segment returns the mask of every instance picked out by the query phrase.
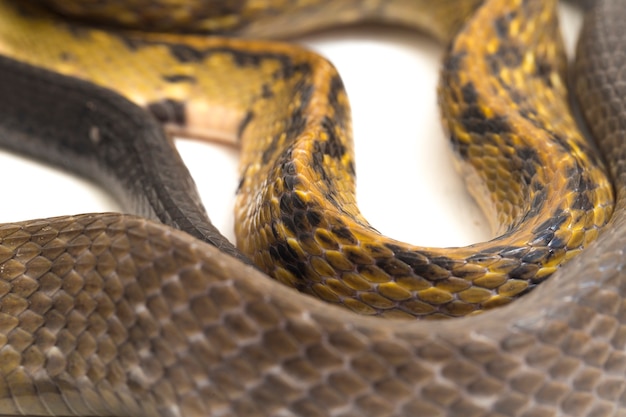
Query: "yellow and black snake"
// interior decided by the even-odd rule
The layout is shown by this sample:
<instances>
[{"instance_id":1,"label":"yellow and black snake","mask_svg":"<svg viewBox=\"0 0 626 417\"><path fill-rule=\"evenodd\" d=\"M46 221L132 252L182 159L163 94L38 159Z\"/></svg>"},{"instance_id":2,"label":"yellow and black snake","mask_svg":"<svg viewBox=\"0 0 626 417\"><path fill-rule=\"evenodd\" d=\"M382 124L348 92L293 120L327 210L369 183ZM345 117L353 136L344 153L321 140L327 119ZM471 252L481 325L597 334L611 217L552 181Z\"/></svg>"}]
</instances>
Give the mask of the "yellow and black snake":
<instances>
[{"instance_id":1,"label":"yellow and black snake","mask_svg":"<svg viewBox=\"0 0 626 417\"><path fill-rule=\"evenodd\" d=\"M286 415L465 416L622 415L625 411L626 333L622 281L624 120L620 82L626 63L619 52L626 35L619 25L626 12L619 0L599 0L589 5L578 67L581 103L614 182L609 183L599 154L580 134L568 109L564 60L553 0L411 1L135 2L138 11L121 11L115 1L49 1L45 6L76 17L86 11L93 26L61 19L37 2L0 1L0 96L0 135L1 145L56 163L104 183L133 212L165 223L119 214L94 214L0 225L0 415ZM439 91L443 119L462 170L500 235L490 242L444 250L410 246L380 236L359 213L355 203L349 105L338 74L329 62L299 47L267 41L162 33L184 23L183 31L262 37L373 19L420 27L448 45ZM122 97L101 87L30 65L82 78L120 91L177 133L238 141L242 153L236 224L239 248L277 280L360 313L387 316L392 320L362 317L289 290L258 270L211 227L185 168L155 119ZM451 321L410 322L397 317L463 316L501 305L524 293L530 293L510 306ZM553 273L536 291L529 291ZM613 217L613 189L617 198Z\"/></svg>"}]
</instances>

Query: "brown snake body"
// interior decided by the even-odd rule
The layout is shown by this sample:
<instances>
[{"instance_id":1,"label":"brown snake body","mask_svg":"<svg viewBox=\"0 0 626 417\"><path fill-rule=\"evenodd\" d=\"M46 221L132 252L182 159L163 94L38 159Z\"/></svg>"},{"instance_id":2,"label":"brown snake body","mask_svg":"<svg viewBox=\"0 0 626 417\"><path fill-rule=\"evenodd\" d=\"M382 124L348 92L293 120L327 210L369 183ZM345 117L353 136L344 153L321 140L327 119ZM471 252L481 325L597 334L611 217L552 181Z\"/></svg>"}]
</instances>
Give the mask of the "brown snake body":
<instances>
[{"instance_id":1,"label":"brown snake body","mask_svg":"<svg viewBox=\"0 0 626 417\"><path fill-rule=\"evenodd\" d=\"M0 412L5 415L101 415L388 416L546 416L553 415L604 416L625 414L626 330L626 291L622 271L625 234L624 191L623 99L612 87L626 64L620 55L599 54L578 63L583 106L616 182L617 208L606 232L539 288L511 305L481 315L442 322L384 321L356 315L286 289L256 270L185 233L151 221L123 215L83 215L0 226ZM625 13L618 0L604 0L589 13L581 46L603 44L607 50L619 50L626 35L615 31ZM26 67L1 66L15 84L4 86L3 95L32 83ZM76 87L77 103L84 99Z\"/></svg>"}]
</instances>

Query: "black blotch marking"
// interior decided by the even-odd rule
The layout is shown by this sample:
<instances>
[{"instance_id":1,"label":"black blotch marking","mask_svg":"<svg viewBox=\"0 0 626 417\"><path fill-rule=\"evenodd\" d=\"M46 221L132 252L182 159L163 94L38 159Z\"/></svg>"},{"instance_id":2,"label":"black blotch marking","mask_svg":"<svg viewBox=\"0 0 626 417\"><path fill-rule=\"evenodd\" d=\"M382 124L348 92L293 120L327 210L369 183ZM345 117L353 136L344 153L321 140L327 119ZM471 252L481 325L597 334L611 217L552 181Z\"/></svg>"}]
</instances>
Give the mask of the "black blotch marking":
<instances>
[{"instance_id":1,"label":"black blotch marking","mask_svg":"<svg viewBox=\"0 0 626 417\"><path fill-rule=\"evenodd\" d=\"M306 269L306 265L298 256L297 252L285 242L277 242L269 248L270 256L275 260L280 260L283 267L284 267L297 278L301 277Z\"/></svg>"},{"instance_id":2,"label":"black blotch marking","mask_svg":"<svg viewBox=\"0 0 626 417\"><path fill-rule=\"evenodd\" d=\"M306 217L308 221L311 225L313 227L318 227L322 222L323 217L321 213L317 210L316 210L312 208L306 211Z\"/></svg>"},{"instance_id":3,"label":"black blotch marking","mask_svg":"<svg viewBox=\"0 0 626 417\"><path fill-rule=\"evenodd\" d=\"M331 230L333 234L334 234L341 239L351 244L355 244L358 242L357 240L348 228L342 225L343 226L333 227Z\"/></svg>"},{"instance_id":4,"label":"black blotch marking","mask_svg":"<svg viewBox=\"0 0 626 417\"><path fill-rule=\"evenodd\" d=\"M561 210L557 210L551 218L547 219L542 223L534 228L532 232L537 235L547 230L555 231L560 228L562 224L566 222L569 216Z\"/></svg>"},{"instance_id":5,"label":"black blotch marking","mask_svg":"<svg viewBox=\"0 0 626 417\"><path fill-rule=\"evenodd\" d=\"M463 100L466 104L471 105L476 105L478 101L478 94L476 90L475 86L473 82L469 82L464 84L461 90Z\"/></svg>"},{"instance_id":6,"label":"black blotch marking","mask_svg":"<svg viewBox=\"0 0 626 417\"><path fill-rule=\"evenodd\" d=\"M517 153L522 162L521 170L522 176L527 186L531 182L536 173L537 166L541 165L541 161L538 154L536 150L530 147L525 146L520 148Z\"/></svg>"},{"instance_id":7,"label":"black blotch marking","mask_svg":"<svg viewBox=\"0 0 626 417\"><path fill-rule=\"evenodd\" d=\"M290 215L284 215L280 217L282 222L291 233L295 235L297 234L297 229L295 225L295 223L293 219Z\"/></svg>"},{"instance_id":8,"label":"black blotch marking","mask_svg":"<svg viewBox=\"0 0 626 417\"><path fill-rule=\"evenodd\" d=\"M429 281L433 282L445 280L451 277L451 273L446 270L442 271L441 268L434 268L432 264L413 264L409 266L411 266L413 271L416 275L421 277Z\"/></svg>"},{"instance_id":9,"label":"black blotch marking","mask_svg":"<svg viewBox=\"0 0 626 417\"><path fill-rule=\"evenodd\" d=\"M539 270L539 266L535 264L522 263L521 265L514 269L509 273L509 276L514 279L526 280L526 281L530 280L535 277L538 270Z\"/></svg>"},{"instance_id":10,"label":"black blotch marking","mask_svg":"<svg viewBox=\"0 0 626 417\"><path fill-rule=\"evenodd\" d=\"M565 248L567 245L567 241L562 238L556 237L555 237L548 243L548 247L553 250Z\"/></svg>"},{"instance_id":11,"label":"black blotch marking","mask_svg":"<svg viewBox=\"0 0 626 417\"><path fill-rule=\"evenodd\" d=\"M501 65L501 61L494 55L490 55L486 57L487 65L489 68L489 70L494 77L501 81L500 73ZM499 83L502 84L502 82Z\"/></svg>"},{"instance_id":12,"label":"black blotch marking","mask_svg":"<svg viewBox=\"0 0 626 417\"><path fill-rule=\"evenodd\" d=\"M324 194L324 196L333 206L339 210L343 210L341 206L337 200L337 195L335 191L333 190L327 190Z\"/></svg>"},{"instance_id":13,"label":"black blotch marking","mask_svg":"<svg viewBox=\"0 0 626 417\"><path fill-rule=\"evenodd\" d=\"M602 161L596 147L591 143L587 140L580 142L580 140L577 144L581 152L587 155L587 156L593 165L602 165ZM560 135L548 130L549 133L552 134L565 151L569 153L574 153L575 150L572 144L572 141L569 141L565 138Z\"/></svg>"},{"instance_id":14,"label":"black blotch marking","mask_svg":"<svg viewBox=\"0 0 626 417\"><path fill-rule=\"evenodd\" d=\"M280 156L279 160L277 161L278 167L277 167L280 171L280 175L282 178L285 191L290 193L294 191L296 187L300 182L297 176L297 170L292 157L292 148L288 146Z\"/></svg>"},{"instance_id":15,"label":"black blotch marking","mask_svg":"<svg viewBox=\"0 0 626 417\"><path fill-rule=\"evenodd\" d=\"M171 55L181 63L199 62L213 54L220 53L225 53L231 56L236 65L243 67L258 67L264 60L275 60L281 63L281 67L293 67L292 59L287 55L272 53L257 53L224 47L200 49L185 44L173 43L168 43L167 46ZM134 42L134 46L137 47L141 45L139 42ZM149 41L143 44L151 44Z\"/></svg>"},{"instance_id":16,"label":"black blotch marking","mask_svg":"<svg viewBox=\"0 0 626 417\"><path fill-rule=\"evenodd\" d=\"M293 191L299 182L296 176L290 175L283 177L283 181L286 189L290 191Z\"/></svg>"},{"instance_id":17,"label":"black blotch marking","mask_svg":"<svg viewBox=\"0 0 626 417\"><path fill-rule=\"evenodd\" d=\"M499 245L495 245L484 249L481 253L483 255L489 254L490 255L501 255L503 251L510 249L510 247L509 246Z\"/></svg>"},{"instance_id":18,"label":"black blotch marking","mask_svg":"<svg viewBox=\"0 0 626 417\"><path fill-rule=\"evenodd\" d=\"M276 220L275 222L274 220L271 224L272 235L278 240L280 240L281 234L279 230L278 229Z\"/></svg>"},{"instance_id":19,"label":"black blotch marking","mask_svg":"<svg viewBox=\"0 0 626 417\"><path fill-rule=\"evenodd\" d=\"M549 229L547 229L535 235L531 241L528 243L532 246L547 246L549 243L554 237L554 231Z\"/></svg>"},{"instance_id":20,"label":"black blotch marking","mask_svg":"<svg viewBox=\"0 0 626 417\"><path fill-rule=\"evenodd\" d=\"M553 252L548 248L541 247L539 248L534 248L527 254L521 258L522 262L530 264L537 263L548 260ZM547 241L546 244L547 246Z\"/></svg>"},{"instance_id":21,"label":"black blotch marking","mask_svg":"<svg viewBox=\"0 0 626 417\"><path fill-rule=\"evenodd\" d=\"M274 154L277 150L278 148L278 144L280 140L281 136L280 134L277 134L273 136L271 141L269 145L265 148L261 157L263 164L267 164L271 159Z\"/></svg>"},{"instance_id":22,"label":"black blotch marking","mask_svg":"<svg viewBox=\"0 0 626 417\"><path fill-rule=\"evenodd\" d=\"M537 120L538 116L538 114L537 109L524 107L519 109L519 114L524 118L529 121L536 127L543 129L543 125Z\"/></svg>"},{"instance_id":23,"label":"black blotch marking","mask_svg":"<svg viewBox=\"0 0 626 417\"><path fill-rule=\"evenodd\" d=\"M303 132L306 125L307 118L305 114L313 93L313 86L308 83L299 86L298 90L300 93L300 105L286 120L287 125L284 131L273 136L273 137L270 143L264 151L261 158L263 163L265 164L269 163L273 156L277 151L283 133L285 136L285 145L290 144Z\"/></svg>"},{"instance_id":24,"label":"black blotch marking","mask_svg":"<svg viewBox=\"0 0 626 417\"><path fill-rule=\"evenodd\" d=\"M492 117L487 117L481 109L476 105L470 105L462 114L460 120L466 131L480 135L484 135L490 133L502 134L505 133L511 133L512 129L506 116L497 115Z\"/></svg>"},{"instance_id":25,"label":"black blotch marking","mask_svg":"<svg viewBox=\"0 0 626 417\"><path fill-rule=\"evenodd\" d=\"M443 70L449 72L456 73L461 67L461 63L467 54L467 51L459 51L453 54L448 54L446 58L443 63Z\"/></svg>"},{"instance_id":26,"label":"black blotch marking","mask_svg":"<svg viewBox=\"0 0 626 417\"><path fill-rule=\"evenodd\" d=\"M464 259L454 259L447 257L441 256L431 258L431 262L436 265L440 266L440 267L450 271L461 266L466 263Z\"/></svg>"},{"instance_id":27,"label":"black blotch marking","mask_svg":"<svg viewBox=\"0 0 626 417\"><path fill-rule=\"evenodd\" d=\"M497 115L493 117L487 117L486 115L478 104L478 93L474 86L471 82L465 84L461 89L463 98L466 102L468 106L463 112L460 117L460 121L468 132L480 135L491 132L499 134L512 132L506 116Z\"/></svg>"},{"instance_id":28,"label":"black blotch marking","mask_svg":"<svg viewBox=\"0 0 626 417\"><path fill-rule=\"evenodd\" d=\"M265 99L269 99L273 97L274 95L273 91L272 91L270 86L267 84L263 84L262 87L261 97Z\"/></svg>"},{"instance_id":29,"label":"black blotch marking","mask_svg":"<svg viewBox=\"0 0 626 417\"><path fill-rule=\"evenodd\" d=\"M523 52L518 46L510 44L501 44L495 53L487 55L485 59L490 71L500 82L503 86L505 84L501 78L500 73L502 66L512 68L518 67L522 63L523 57Z\"/></svg>"},{"instance_id":30,"label":"black blotch marking","mask_svg":"<svg viewBox=\"0 0 626 417\"><path fill-rule=\"evenodd\" d=\"M61 61L66 62L73 61L75 58L76 57L72 54L66 51L64 51L60 53L59 58Z\"/></svg>"},{"instance_id":31,"label":"black blotch marking","mask_svg":"<svg viewBox=\"0 0 626 417\"><path fill-rule=\"evenodd\" d=\"M282 194L280 199L279 206L281 213L286 214L292 214L293 212L293 206L291 200L291 193L285 193L283 194Z\"/></svg>"},{"instance_id":32,"label":"black blotch marking","mask_svg":"<svg viewBox=\"0 0 626 417\"><path fill-rule=\"evenodd\" d=\"M377 258L387 256L387 253L384 247L391 249L392 245L388 245L388 244L381 246L374 244L363 243L362 246L363 247L375 258Z\"/></svg>"},{"instance_id":33,"label":"black blotch marking","mask_svg":"<svg viewBox=\"0 0 626 417\"><path fill-rule=\"evenodd\" d=\"M300 199L296 193L286 192L281 195L279 206L282 220L286 227L294 233L299 235L305 232L309 232L312 226L317 226L320 220L313 218L313 222L309 221L307 214L308 209L311 214L319 208L317 206L307 207L305 203Z\"/></svg>"},{"instance_id":34,"label":"black blotch marking","mask_svg":"<svg viewBox=\"0 0 626 417\"><path fill-rule=\"evenodd\" d=\"M168 44L167 46L171 55L177 60L182 63L188 63L199 62L211 53L200 50L187 45L181 44Z\"/></svg>"},{"instance_id":35,"label":"black blotch marking","mask_svg":"<svg viewBox=\"0 0 626 417\"><path fill-rule=\"evenodd\" d=\"M341 205L338 203L333 180L327 171L324 161L324 157L327 156L339 162L346 152L346 149L336 133L336 126L335 122L325 116L321 123L321 127L327 134L328 138L325 140L316 140L313 144L312 155L312 168L320 177L323 183L326 185L325 198L338 209L341 209Z\"/></svg>"},{"instance_id":36,"label":"black blotch marking","mask_svg":"<svg viewBox=\"0 0 626 417\"><path fill-rule=\"evenodd\" d=\"M497 240L501 240L505 239L509 237L514 233L515 226L513 223L511 226L510 224L507 230L506 230L501 234L493 239L494 241Z\"/></svg>"},{"instance_id":37,"label":"black blotch marking","mask_svg":"<svg viewBox=\"0 0 626 417\"><path fill-rule=\"evenodd\" d=\"M554 69L552 65L547 61L543 58L538 55L535 59L535 75L544 81L548 87L552 87L551 75Z\"/></svg>"},{"instance_id":38,"label":"black blotch marking","mask_svg":"<svg viewBox=\"0 0 626 417\"><path fill-rule=\"evenodd\" d=\"M172 123L183 126L186 124L186 114L185 103L183 102L171 99L166 99L155 102L148 103L146 107L149 112L152 113L157 120L162 123Z\"/></svg>"},{"instance_id":39,"label":"black blotch marking","mask_svg":"<svg viewBox=\"0 0 626 417\"><path fill-rule=\"evenodd\" d=\"M125 47L131 51L136 51L140 49L145 46L149 46L154 44L144 40L138 39L126 36L121 35L117 37L125 46Z\"/></svg>"},{"instance_id":40,"label":"black blotch marking","mask_svg":"<svg viewBox=\"0 0 626 417\"><path fill-rule=\"evenodd\" d=\"M356 174L355 168L354 161L350 160L349 159L347 168L350 175L355 176Z\"/></svg>"},{"instance_id":41,"label":"black blotch marking","mask_svg":"<svg viewBox=\"0 0 626 417\"><path fill-rule=\"evenodd\" d=\"M320 151L325 155L327 155L334 159L339 160L345 155L346 149L336 133L336 126L334 121L325 116L321 123L321 126L328 135L328 140L321 142L319 141L315 143L319 145Z\"/></svg>"},{"instance_id":42,"label":"black blotch marking","mask_svg":"<svg viewBox=\"0 0 626 417\"><path fill-rule=\"evenodd\" d=\"M509 85L500 80L500 83L502 86L507 92L511 98L516 104L521 105L525 103L528 97L512 86Z\"/></svg>"},{"instance_id":43,"label":"black blotch marking","mask_svg":"<svg viewBox=\"0 0 626 417\"><path fill-rule=\"evenodd\" d=\"M77 39L84 40L89 39L93 31L88 27L77 24L64 24L64 29L71 33L73 37ZM36 19L40 19L42 16L36 16Z\"/></svg>"},{"instance_id":44,"label":"black blotch marking","mask_svg":"<svg viewBox=\"0 0 626 417\"><path fill-rule=\"evenodd\" d=\"M335 119L341 128L345 128L348 117L347 111L346 107L339 102L339 96L341 93L345 93L345 88L342 80L339 75L335 75L331 80L330 85L328 99L329 97L329 103L331 107L334 111Z\"/></svg>"},{"instance_id":45,"label":"black blotch marking","mask_svg":"<svg viewBox=\"0 0 626 417\"><path fill-rule=\"evenodd\" d=\"M530 186L530 190L534 192L539 192L543 190L545 190L545 184L539 181L531 181Z\"/></svg>"},{"instance_id":46,"label":"black blotch marking","mask_svg":"<svg viewBox=\"0 0 626 417\"><path fill-rule=\"evenodd\" d=\"M197 81L195 77L187 75L177 74L173 74L175 75L165 75L161 78L166 81L170 83L184 83L182 82L194 83Z\"/></svg>"},{"instance_id":47,"label":"black blotch marking","mask_svg":"<svg viewBox=\"0 0 626 417\"><path fill-rule=\"evenodd\" d=\"M429 260L423 255L417 252L404 250L404 249L396 245L390 244L385 244L385 246L393 252L395 257L396 258L401 261L412 267L419 265L425 265L429 264Z\"/></svg>"},{"instance_id":48,"label":"black blotch marking","mask_svg":"<svg viewBox=\"0 0 626 417\"><path fill-rule=\"evenodd\" d=\"M285 262L292 263L298 260L297 254L290 246L282 242L277 243L275 248L278 255ZM270 250L274 248L273 246Z\"/></svg>"},{"instance_id":49,"label":"black blotch marking","mask_svg":"<svg viewBox=\"0 0 626 417\"><path fill-rule=\"evenodd\" d=\"M290 60L284 60L280 63L282 63L281 68L275 71L272 75L275 80L288 79L292 78L295 74L307 74L311 73L311 69L310 64L306 63L294 63Z\"/></svg>"},{"instance_id":50,"label":"black blotch marking","mask_svg":"<svg viewBox=\"0 0 626 417\"><path fill-rule=\"evenodd\" d=\"M300 101L301 103L298 109L300 111L304 110L309 105L314 89L313 85L309 83L303 83L298 86L298 90L300 93Z\"/></svg>"},{"instance_id":51,"label":"black blotch marking","mask_svg":"<svg viewBox=\"0 0 626 417\"><path fill-rule=\"evenodd\" d=\"M594 206L593 202L590 200L586 193L579 193L576 198L572 205L572 208L579 210L588 211L593 210Z\"/></svg>"},{"instance_id":52,"label":"black blotch marking","mask_svg":"<svg viewBox=\"0 0 626 417\"><path fill-rule=\"evenodd\" d=\"M567 153L573 153L574 149L569 141L565 138L559 134L558 134L546 129L547 131L556 143Z\"/></svg>"},{"instance_id":53,"label":"black blotch marking","mask_svg":"<svg viewBox=\"0 0 626 417\"><path fill-rule=\"evenodd\" d=\"M333 181L331 177L324 166L323 154L314 143L314 149L312 155L312 167L316 173L317 172L320 177L322 182L325 186L323 189L319 187L320 191L323 193L325 199L329 201L332 205L338 209L341 209L341 206L338 202L336 198L336 191L334 187Z\"/></svg>"},{"instance_id":54,"label":"black blotch marking","mask_svg":"<svg viewBox=\"0 0 626 417\"><path fill-rule=\"evenodd\" d=\"M318 233L317 235L316 233L316 238L320 240L323 244L324 246L336 249L338 248L338 245L336 241L335 241L329 236L323 233Z\"/></svg>"},{"instance_id":55,"label":"black blotch marking","mask_svg":"<svg viewBox=\"0 0 626 417\"><path fill-rule=\"evenodd\" d=\"M360 250L353 247L349 247L343 248L344 255L353 265L368 265L372 263L369 256Z\"/></svg>"},{"instance_id":56,"label":"black blotch marking","mask_svg":"<svg viewBox=\"0 0 626 417\"><path fill-rule=\"evenodd\" d=\"M287 149L284 155L285 156L284 161L280 164L281 168L281 171L285 174L290 175L294 175L297 173L297 169L292 159L291 158L291 149Z\"/></svg>"},{"instance_id":57,"label":"black blotch marking","mask_svg":"<svg viewBox=\"0 0 626 417\"><path fill-rule=\"evenodd\" d=\"M547 192L545 189L541 189L535 194L531 202L530 210L528 212L525 217L527 219L537 216L541 210L544 206L546 199Z\"/></svg>"},{"instance_id":58,"label":"black blotch marking","mask_svg":"<svg viewBox=\"0 0 626 417\"><path fill-rule=\"evenodd\" d=\"M492 59L501 61L506 67L515 68L522 64L523 57L523 53L521 49L516 45L510 44L502 44L493 56Z\"/></svg>"},{"instance_id":59,"label":"black blotch marking","mask_svg":"<svg viewBox=\"0 0 626 417\"><path fill-rule=\"evenodd\" d=\"M593 179L586 175L582 175L584 176L581 176L580 181L578 185L577 190L581 192L587 191L591 191L597 189L598 185L597 183L593 181Z\"/></svg>"},{"instance_id":60,"label":"black blotch marking","mask_svg":"<svg viewBox=\"0 0 626 417\"><path fill-rule=\"evenodd\" d=\"M291 195L291 202L294 208L300 210L305 210L307 207L307 205L296 192Z\"/></svg>"},{"instance_id":61,"label":"black blotch marking","mask_svg":"<svg viewBox=\"0 0 626 417\"><path fill-rule=\"evenodd\" d=\"M485 274L481 271L461 270L455 270L454 272L454 276L458 278L472 280L473 278L477 278Z\"/></svg>"},{"instance_id":62,"label":"black blotch marking","mask_svg":"<svg viewBox=\"0 0 626 417\"><path fill-rule=\"evenodd\" d=\"M500 254L494 254L488 250L487 251L475 253L467 258L467 262L481 264L497 262L500 258Z\"/></svg>"},{"instance_id":63,"label":"black blotch marking","mask_svg":"<svg viewBox=\"0 0 626 417\"><path fill-rule=\"evenodd\" d=\"M195 63L200 62L214 54L220 53L229 54L237 66L244 67L257 67L267 60L272 60L276 61L280 64L280 68L273 74L275 79L286 79L298 74L307 74L311 72L311 66L307 63L294 63L291 57L287 55L278 53L269 53L245 51L227 47L205 48L196 48L186 44L176 43L165 43L147 40L142 40L124 36L120 36L121 41L123 41L127 48L131 50L138 50L143 47L158 46L165 46L172 57L181 63ZM271 91L266 87L263 94L271 94Z\"/></svg>"},{"instance_id":64,"label":"black blotch marking","mask_svg":"<svg viewBox=\"0 0 626 417\"><path fill-rule=\"evenodd\" d=\"M469 155L470 144L464 141L461 141L458 137L454 132L450 132L449 142L452 146L455 152L457 152L463 159L467 159Z\"/></svg>"},{"instance_id":65,"label":"black blotch marking","mask_svg":"<svg viewBox=\"0 0 626 417\"><path fill-rule=\"evenodd\" d=\"M531 249L527 246L524 246L520 247L507 247L500 251L500 255L505 258L519 259L520 258L527 253Z\"/></svg>"},{"instance_id":66,"label":"black blotch marking","mask_svg":"<svg viewBox=\"0 0 626 417\"><path fill-rule=\"evenodd\" d=\"M507 39L509 35L509 29L511 21L515 19L517 14L516 11L511 11L499 17L494 21L497 36L501 39Z\"/></svg>"},{"instance_id":67,"label":"black blotch marking","mask_svg":"<svg viewBox=\"0 0 626 417\"><path fill-rule=\"evenodd\" d=\"M569 166L566 170L566 176L568 179L566 187L573 192L578 192L579 190L582 192L587 191L584 189L580 189L581 184L581 180L585 175L582 168L576 163L572 166ZM583 187L588 183L584 182Z\"/></svg>"},{"instance_id":68,"label":"black blotch marking","mask_svg":"<svg viewBox=\"0 0 626 417\"><path fill-rule=\"evenodd\" d=\"M293 220L298 232L299 237L304 231L310 231L311 228L309 223L306 218L306 213L303 211L296 211L293 215Z\"/></svg>"},{"instance_id":69,"label":"black blotch marking","mask_svg":"<svg viewBox=\"0 0 626 417\"><path fill-rule=\"evenodd\" d=\"M402 261L396 258L383 258L376 260L376 265L381 269L391 276L395 276L406 273L407 267L411 266Z\"/></svg>"}]
</instances>

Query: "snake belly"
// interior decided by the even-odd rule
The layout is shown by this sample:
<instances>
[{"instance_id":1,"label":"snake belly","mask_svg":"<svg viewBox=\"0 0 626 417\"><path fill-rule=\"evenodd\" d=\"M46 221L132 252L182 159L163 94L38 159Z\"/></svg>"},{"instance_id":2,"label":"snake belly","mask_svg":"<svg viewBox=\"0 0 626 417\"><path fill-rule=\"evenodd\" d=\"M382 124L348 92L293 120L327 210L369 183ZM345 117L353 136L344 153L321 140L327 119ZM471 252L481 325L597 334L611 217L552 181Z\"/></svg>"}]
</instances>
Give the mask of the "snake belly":
<instances>
[{"instance_id":1,"label":"snake belly","mask_svg":"<svg viewBox=\"0 0 626 417\"><path fill-rule=\"evenodd\" d=\"M560 269L541 289L496 312L440 323L416 323L360 317L287 290L255 270L184 233L143 219L119 215L90 215L2 225L3 268L1 378L2 414L46 415L597 415L619 415L624 386L621 263L621 183L617 183L618 209L609 229L577 259ZM493 117L480 92L467 87L469 80L453 73L469 52L462 43L454 45L443 75L460 86L453 94L462 95L480 131L506 122ZM557 115L561 67L548 61L535 66L536 84L557 84L556 92L543 97L541 114ZM258 70L266 55L247 60L231 50L250 46L230 40L227 48L206 50L208 55ZM520 7L505 14L513 25L495 26L503 38L519 36L515 12L542 10L546 3L529 1L509 4ZM532 127L558 137L532 110L531 100L511 98L516 107ZM334 127L318 123L324 129L309 146L322 146L322 157L343 153L330 143ZM515 97L515 87L529 81L501 69L497 83ZM449 128L461 149L474 131L460 130L449 120ZM515 49L507 45L502 63L490 65L519 66ZM583 141L557 142L556 147L569 146L574 154L586 146ZM607 159L613 173L620 173L619 151ZM563 115L554 119L567 133L572 120ZM581 179L563 180L564 191L586 182ZM256 122L257 114L246 116L241 134ZM297 88L291 106L300 107L305 97ZM604 151L621 147L614 140L600 143ZM596 215L584 216L595 236ZM561 55L558 49L547 48L542 58ZM606 220L611 209L606 205L597 217ZM467 26L484 27L478 17ZM576 166L590 158L580 154ZM22 74L31 75L25 67L17 67ZM348 166L350 159L333 158ZM292 208L300 205L290 196ZM617 2L606 8L619 10ZM482 87L494 94L492 85ZM499 215L509 209L494 209ZM141 42L130 45L141 50Z\"/></svg>"}]
</instances>

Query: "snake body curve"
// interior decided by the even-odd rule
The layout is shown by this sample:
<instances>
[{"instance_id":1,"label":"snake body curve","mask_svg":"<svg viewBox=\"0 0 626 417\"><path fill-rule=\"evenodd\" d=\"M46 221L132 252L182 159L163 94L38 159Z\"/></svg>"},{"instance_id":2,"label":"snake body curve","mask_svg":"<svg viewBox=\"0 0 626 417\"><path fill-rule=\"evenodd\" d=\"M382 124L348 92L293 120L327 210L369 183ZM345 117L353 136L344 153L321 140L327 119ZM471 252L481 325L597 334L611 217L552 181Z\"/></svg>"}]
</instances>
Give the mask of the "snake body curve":
<instances>
[{"instance_id":1,"label":"snake body curve","mask_svg":"<svg viewBox=\"0 0 626 417\"><path fill-rule=\"evenodd\" d=\"M120 32L108 32L52 19L42 11L6 1L1 14L4 18L1 53L32 63L92 80L120 91L165 121L185 128L190 133L211 135L228 125L241 146L241 180L237 195L235 230L241 248L260 268L283 283L364 314L404 317L460 316L504 304L529 291L595 238L612 213L612 190L596 154L578 133L568 111L563 79L563 53L554 12L556 2L528 2L503 1L484 5L456 38L446 64L440 98L446 123L466 176L494 221L497 239L463 248L422 248L383 237L361 216L356 205L349 107L339 76L330 63L307 51L289 45L245 40ZM394 19L394 3L386 3L375 10L384 19ZM445 2L435 6L423 4L424 10L449 10L454 6ZM352 2L358 16L367 16L367 3ZM469 5L458 10L457 26L474 2L462 3ZM442 24L443 41L452 36ZM245 8L236 14L246 16ZM533 31L539 25L547 30Z\"/></svg>"},{"instance_id":2,"label":"snake body curve","mask_svg":"<svg viewBox=\"0 0 626 417\"><path fill-rule=\"evenodd\" d=\"M619 415L624 388L623 285L621 278L623 183L617 183L618 206L608 231L537 291L496 313L439 323L382 322L343 311L284 289L259 272L184 233L143 219L117 215L89 215L2 226L3 267L1 376L0 387L3 414L60 415L450 415ZM620 144L609 141L601 143L615 177L622 178ZM31 68L6 63L6 85L28 84ZM602 25L588 24L586 38L614 39L614 32L604 33ZM619 2L600 2L593 13L619 15ZM606 91L593 83L597 77L585 84L596 95ZM612 106L609 115L619 117L620 107ZM87 107L78 89L78 106ZM89 127L85 134L99 138Z\"/></svg>"}]
</instances>

